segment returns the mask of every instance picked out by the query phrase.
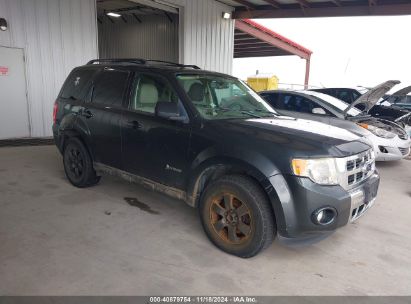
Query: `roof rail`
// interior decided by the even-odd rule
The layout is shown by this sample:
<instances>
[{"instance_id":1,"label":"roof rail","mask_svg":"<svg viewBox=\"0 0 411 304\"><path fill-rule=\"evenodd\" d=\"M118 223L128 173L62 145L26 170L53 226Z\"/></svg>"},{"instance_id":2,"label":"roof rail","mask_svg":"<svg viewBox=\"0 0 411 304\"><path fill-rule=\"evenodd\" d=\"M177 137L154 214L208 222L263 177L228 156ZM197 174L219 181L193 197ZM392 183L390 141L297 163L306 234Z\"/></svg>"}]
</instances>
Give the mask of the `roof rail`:
<instances>
[{"instance_id":1,"label":"roof rail","mask_svg":"<svg viewBox=\"0 0 411 304\"><path fill-rule=\"evenodd\" d=\"M175 66L183 68L188 68L199 69L201 68L196 65L189 65L181 64L173 62L167 61L157 60L153 60L149 59L145 61L148 62L161 63L163 64Z\"/></svg>"},{"instance_id":2,"label":"roof rail","mask_svg":"<svg viewBox=\"0 0 411 304\"><path fill-rule=\"evenodd\" d=\"M120 59L97 59L91 60L86 64L88 65L92 64L111 63L128 63L145 65L151 62L153 63L157 63L184 68L200 69L201 68L196 65L187 65L173 62L158 60L145 59L137 58L124 58Z\"/></svg>"},{"instance_id":3,"label":"roof rail","mask_svg":"<svg viewBox=\"0 0 411 304\"><path fill-rule=\"evenodd\" d=\"M106 58L108 59L94 59L87 62L87 65L93 64L108 63L130 63L141 64L145 64L146 62L146 60L139 58L132 58L114 59L110 59Z\"/></svg>"}]
</instances>

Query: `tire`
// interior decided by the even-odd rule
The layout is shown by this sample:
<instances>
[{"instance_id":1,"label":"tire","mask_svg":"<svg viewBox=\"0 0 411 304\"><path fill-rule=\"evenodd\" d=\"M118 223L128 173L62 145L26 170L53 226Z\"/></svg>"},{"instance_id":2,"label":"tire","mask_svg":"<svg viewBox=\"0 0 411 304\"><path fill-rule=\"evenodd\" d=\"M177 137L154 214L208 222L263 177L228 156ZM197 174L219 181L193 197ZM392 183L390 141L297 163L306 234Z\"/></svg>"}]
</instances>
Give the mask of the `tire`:
<instances>
[{"instance_id":1,"label":"tire","mask_svg":"<svg viewBox=\"0 0 411 304\"><path fill-rule=\"evenodd\" d=\"M71 138L68 142L64 149L63 156L63 162L65 173L67 177L71 184L77 187L81 188L88 187L92 186L96 184L100 181L100 177L96 175L93 165L92 159L88 151L82 142L77 138Z\"/></svg>"},{"instance_id":2,"label":"tire","mask_svg":"<svg viewBox=\"0 0 411 304\"><path fill-rule=\"evenodd\" d=\"M212 243L222 250L230 254L245 258L253 257L261 251L271 245L275 237L276 233L275 217L271 207L265 194L259 185L253 180L245 176L237 175L227 175L213 182L207 186L200 200L199 209L201 221L204 229L208 237Z\"/></svg>"}]
</instances>

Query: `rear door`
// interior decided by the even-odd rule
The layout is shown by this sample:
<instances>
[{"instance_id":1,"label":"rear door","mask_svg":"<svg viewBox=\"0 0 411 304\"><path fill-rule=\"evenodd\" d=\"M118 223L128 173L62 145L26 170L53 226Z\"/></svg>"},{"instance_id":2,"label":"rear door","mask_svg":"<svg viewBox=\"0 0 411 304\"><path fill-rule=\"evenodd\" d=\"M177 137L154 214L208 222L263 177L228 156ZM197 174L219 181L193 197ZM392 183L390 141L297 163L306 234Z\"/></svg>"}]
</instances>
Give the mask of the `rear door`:
<instances>
[{"instance_id":1,"label":"rear door","mask_svg":"<svg viewBox=\"0 0 411 304\"><path fill-rule=\"evenodd\" d=\"M179 104L182 115L188 116L176 92L167 79L156 74L146 73L141 73L136 75L132 85L129 107L123 114L122 131L123 142L122 155L125 170L132 173L175 188L184 189L186 181L187 172L189 168L189 144L191 128L189 122L173 121L155 116L155 107L158 101L169 102L174 102Z\"/></svg>"},{"instance_id":2,"label":"rear door","mask_svg":"<svg viewBox=\"0 0 411 304\"><path fill-rule=\"evenodd\" d=\"M91 143L91 148L94 161L117 168L121 168L121 116L123 112L123 103L125 100L131 73L127 70L116 68L108 68L106 67L95 76L93 81L88 100L81 108L79 118L87 129Z\"/></svg>"}]
</instances>

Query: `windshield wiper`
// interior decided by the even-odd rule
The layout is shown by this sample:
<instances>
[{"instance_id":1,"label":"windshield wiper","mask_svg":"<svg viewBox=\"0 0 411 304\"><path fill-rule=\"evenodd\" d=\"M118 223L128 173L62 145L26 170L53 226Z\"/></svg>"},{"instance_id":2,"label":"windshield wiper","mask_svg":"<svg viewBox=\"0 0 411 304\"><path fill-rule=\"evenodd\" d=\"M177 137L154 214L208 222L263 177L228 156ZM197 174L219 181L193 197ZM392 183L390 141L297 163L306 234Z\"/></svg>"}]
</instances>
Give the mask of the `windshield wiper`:
<instances>
[{"instance_id":1,"label":"windshield wiper","mask_svg":"<svg viewBox=\"0 0 411 304\"><path fill-rule=\"evenodd\" d=\"M266 110L261 109L257 109L253 111L262 113L266 114L269 114L276 117L280 116L280 114Z\"/></svg>"},{"instance_id":2,"label":"windshield wiper","mask_svg":"<svg viewBox=\"0 0 411 304\"><path fill-rule=\"evenodd\" d=\"M255 112L263 113L265 114L269 114L272 116L276 117L280 116L280 114L261 109L247 110L232 109L224 107L218 107L214 109L217 110L225 112L231 112L229 111L235 112L239 112L243 114L246 114L253 117L258 118L262 118L262 116L258 114L254 113Z\"/></svg>"},{"instance_id":3,"label":"windshield wiper","mask_svg":"<svg viewBox=\"0 0 411 304\"><path fill-rule=\"evenodd\" d=\"M247 114L247 115L257 118L261 118L261 116L250 111L241 110L240 112L243 114Z\"/></svg>"}]
</instances>

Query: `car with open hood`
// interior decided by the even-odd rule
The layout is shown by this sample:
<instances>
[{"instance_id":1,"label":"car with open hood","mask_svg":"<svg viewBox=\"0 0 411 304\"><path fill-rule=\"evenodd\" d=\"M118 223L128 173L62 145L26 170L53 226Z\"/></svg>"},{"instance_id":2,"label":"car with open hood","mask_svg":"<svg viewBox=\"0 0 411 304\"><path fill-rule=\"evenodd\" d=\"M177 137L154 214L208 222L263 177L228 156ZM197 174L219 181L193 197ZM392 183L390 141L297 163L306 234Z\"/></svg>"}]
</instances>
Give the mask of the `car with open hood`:
<instances>
[{"instance_id":1,"label":"car with open hood","mask_svg":"<svg viewBox=\"0 0 411 304\"><path fill-rule=\"evenodd\" d=\"M115 175L179 199L196 208L205 232L214 245L226 252L242 257L251 257L270 245L276 236L293 240L322 237L361 217L375 202L380 178L375 167L375 156L372 147L360 137L344 129L318 122L280 115L265 101L241 80L228 75L202 70L195 66L141 59L98 59L76 68L70 73L54 105L53 120L53 132L56 144L63 157L63 165L68 180L76 187L82 188L96 185L104 174ZM168 234L172 235L172 227L166 227ZM191 229L191 222L186 221L187 229Z\"/></svg>"},{"instance_id":2,"label":"car with open hood","mask_svg":"<svg viewBox=\"0 0 411 304\"><path fill-rule=\"evenodd\" d=\"M390 95L387 95L384 99L384 101L391 103L391 105L400 107L405 109L411 111L411 95L408 94L411 92L411 86L408 86Z\"/></svg>"},{"instance_id":3,"label":"car with open hood","mask_svg":"<svg viewBox=\"0 0 411 304\"><path fill-rule=\"evenodd\" d=\"M392 94L385 95L383 99L379 103L379 104L392 109L401 109L409 111L408 113L396 119L397 122L404 124L404 127L407 131L411 137L411 95L407 95L411 92L411 86L408 86Z\"/></svg>"},{"instance_id":4,"label":"car with open hood","mask_svg":"<svg viewBox=\"0 0 411 304\"><path fill-rule=\"evenodd\" d=\"M384 98L381 103L386 105L389 106L399 107L403 109L411 111L411 96L407 94L411 93L411 86L408 86L392 94L388 94L384 96ZM411 112L410 113L410 117L409 121L411 122Z\"/></svg>"},{"instance_id":5,"label":"car with open hood","mask_svg":"<svg viewBox=\"0 0 411 304\"><path fill-rule=\"evenodd\" d=\"M358 87L325 88L317 89L310 89L313 91L320 92L340 99L349 104L355 103L355 107L361 111L365 111L371 116L395 122L408 130L410 135L411 130L411 112L409 111L411 108L411 104L409 109L398 106L389 102L384 102L383 98L385 93L401 82L397 81L391 80L382 83L374 88ZM371 90L375 92L372 96L363 97L362 101L358 102L358 99ZM375 91L375 88L380 88L380 90Z\"/></svg>"},{"instance_id":6,"label":"car with open hood","mask_svg":"<svg viewBox=\"0 0 411 304\"><path fill-rule=\"evenodd\" d=\"M374 148L376 155L376 160L380 161L399 160L410 154L410 149L411 141L409 136L403 128L397 124L393 122L381 119L375 118L359 110L355 107L356 103L350 105L340 100L329 95L313 91L285 91L278 90L261 92L260 95L276 109L285 115L318 121L345 129L367 139ZM368 91L362 99L366 102L373 96L384 94L383 91L390 88L387 87L383 90L377 87L375 91ZM365 104L366 108L372 106Z\"/></svg>"}]
</instances>

